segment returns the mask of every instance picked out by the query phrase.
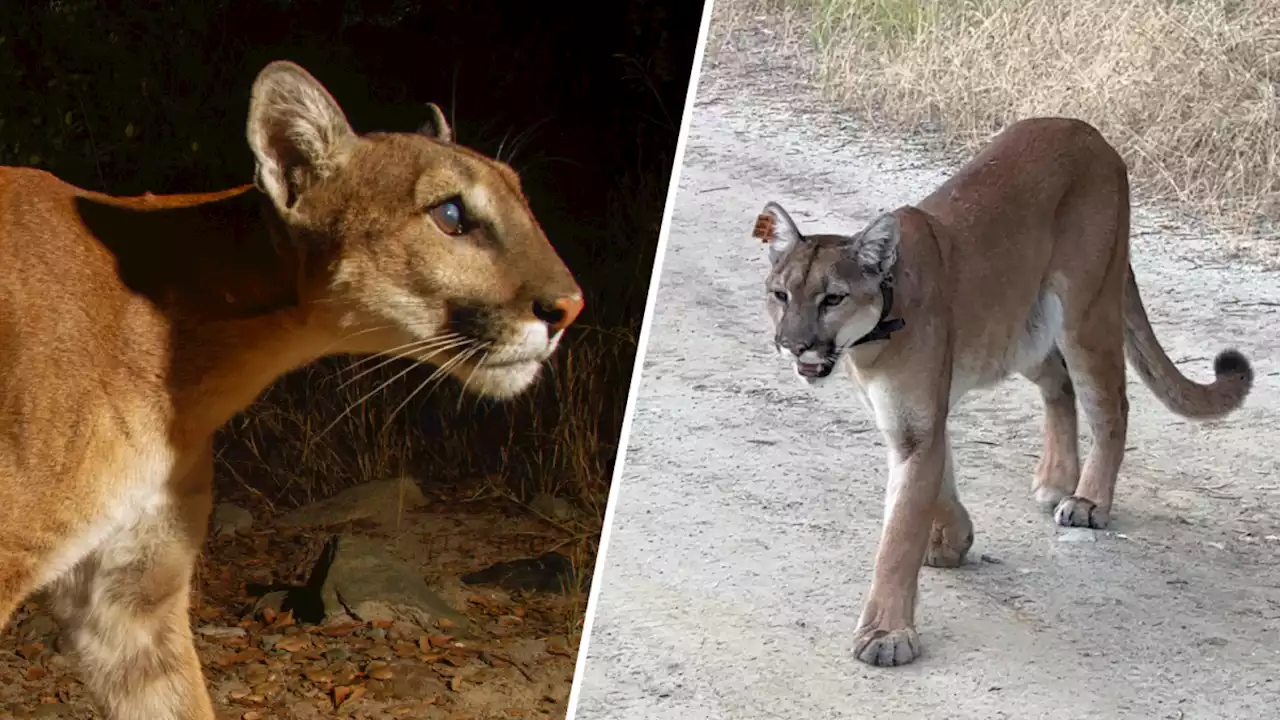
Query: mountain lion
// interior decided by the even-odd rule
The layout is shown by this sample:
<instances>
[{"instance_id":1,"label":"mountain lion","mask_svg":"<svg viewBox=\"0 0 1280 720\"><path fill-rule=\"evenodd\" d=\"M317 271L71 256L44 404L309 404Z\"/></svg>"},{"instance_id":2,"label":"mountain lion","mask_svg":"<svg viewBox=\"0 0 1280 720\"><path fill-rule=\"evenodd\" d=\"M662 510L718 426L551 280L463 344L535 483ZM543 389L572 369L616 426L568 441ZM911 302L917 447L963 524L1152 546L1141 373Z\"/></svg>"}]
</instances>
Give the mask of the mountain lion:
<instances>
[{"instance_id":1,"label":"mountain lion","mask_svg":"<svg viewBox=\"0 0 1280 720\"><path fill-rule=\"evenodd\" d=\"M213 719L188 621L188 590L194 562L203 542L211 502L212 434L280 375L326 354L390 353L433 364L481 395L506 399L527 389L583 307L583 294L532 215L513 169L456 144L438 107L420 133L356 134L330 94L307 72L290 62L274 62L261 71L252 88L246 135L256 160L255 185L207 194L119 198L81 190L36 169L0 168L0 623L29 594L44 587L95 702L110 720Z\"/></svg>"},{"instance_id":2,"label":"mountain lion","mask_svg":"<svg viewBox=\"0 0 1280 720\"><path fill-rule=\"evenodd\" d=\"M882 532L871 586L855 636L855 653L861 661L882 666L908 664L921 653L914 618L920 566L960 566L973 541L973 526L957 492L946 426L949 411L964 394L1019 373L1038 385L1045 406L1044 451L1032 485L1036 498L1062 526L1105 528L1109 521L1114 487L1125 450L1128 409L1125 358L1168 410L1188 418L1218 418L1239 407L1252 387L1252 367L1240 352L1225 350L1214 360L1215 381L1206 385L1191 381L1174 366L1152 332L1129 262L1129 190L1125 162L1094 128L1080 121L1045 117L1012 124L966 166L922 202L882 215L855 235L803 234L779 204L767 203L753 233L767 243L772 266L766 280L766 300L779 352L793 361L796 373L808 384L824 382L839 364L851 374L888 445L889 474ZM1077 449L1077 398L1095 439L1082 468Z\"/></svg>"}]
</instances>

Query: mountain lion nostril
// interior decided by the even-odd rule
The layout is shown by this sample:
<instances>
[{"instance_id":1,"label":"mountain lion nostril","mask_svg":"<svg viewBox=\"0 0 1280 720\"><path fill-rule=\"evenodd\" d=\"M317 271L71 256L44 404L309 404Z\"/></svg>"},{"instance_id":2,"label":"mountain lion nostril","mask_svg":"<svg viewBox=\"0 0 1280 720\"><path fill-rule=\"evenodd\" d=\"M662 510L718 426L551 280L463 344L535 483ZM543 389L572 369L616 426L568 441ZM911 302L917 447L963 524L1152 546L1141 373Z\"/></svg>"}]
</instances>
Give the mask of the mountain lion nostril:
<instances>
[{"instance_id":1,"label":"mountain lion nostril","mask_svg":"<svg viewBox=\"0 0 1280 720\"><path fill-rule=\"evenodd\" d=\"M566 296L549 303L541 300L534 302L533 312L535 317L547 324L552 332L557 332L569 326L577 318L584 306L584 302L581 296Z\"/></svg>"}]
</instances>

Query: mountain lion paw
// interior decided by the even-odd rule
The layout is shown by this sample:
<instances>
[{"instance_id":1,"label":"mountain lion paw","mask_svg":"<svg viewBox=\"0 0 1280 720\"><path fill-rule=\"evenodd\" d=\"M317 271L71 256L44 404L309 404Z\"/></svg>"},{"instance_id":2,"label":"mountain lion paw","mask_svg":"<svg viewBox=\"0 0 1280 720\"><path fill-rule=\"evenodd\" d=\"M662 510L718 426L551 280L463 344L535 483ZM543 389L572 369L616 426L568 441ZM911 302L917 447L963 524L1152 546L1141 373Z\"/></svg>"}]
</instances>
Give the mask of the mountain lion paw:
<instances>
[{"instance_id":1,"label":"mountain lion paw","mask_svg":"<svg viewBox=\"0 0 1280 720\"><path fill-rule=\"evenodd\" d=\"M1059 526L1104 529L1109 523L1109 513L1088 499L1077 496L1068 496L1060 501L1054 513L1055 521Z\"/></svg>"},{"instance_id":2,"label":"mountain lion paw","mask_svg":"<svg viewBox=\"0 0 1280 720\"><path fill-rule=\"evenodd\" d=\"M880 667L885 667L905 665L915 660L921 653L921 645L917 631L913 628L884 629L871 627L858 629L855 635L855 655L861 662Z\"/></svg>"},{"instance_id":3,"label":"mountain lion paw","mask_svg":"<svg viewBox=\"0 0 1280 720\"><path fill-rule=\"evenodd\" d=\"M955 568L963 565L968 550L972 547L974 540L972 529L968 529L962 539L956 541L948 537L949 533L947 528L935 525L932 530L931 535L930 545L924 561L924 565L937 568Z\"/></svg>"}]
</instances>

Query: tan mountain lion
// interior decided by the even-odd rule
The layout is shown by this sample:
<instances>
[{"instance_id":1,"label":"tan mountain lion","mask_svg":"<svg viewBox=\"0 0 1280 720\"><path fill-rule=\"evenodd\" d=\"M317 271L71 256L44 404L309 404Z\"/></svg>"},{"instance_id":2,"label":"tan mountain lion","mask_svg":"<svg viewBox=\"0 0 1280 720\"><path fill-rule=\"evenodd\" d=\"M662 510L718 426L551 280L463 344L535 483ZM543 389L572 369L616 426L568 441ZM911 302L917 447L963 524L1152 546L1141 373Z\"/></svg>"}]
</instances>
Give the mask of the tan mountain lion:
<instances>
[{"instance_id":1,"label":"tan mountain lion","mask_svg":"<svg viewBox=\"0 0 1280 720\"><path fill-rule=\"evenodd\" d=\"M807 384L824 382L839 364L851 375L888 445L889 472L883 527L871 586L854 639L857 658L874 666L911 663L921 652L914 616L920 567L958 567L973 543L973 526L957 492L946 425L950 410L965 393L1019 373L1039 386L1045 407L1044 450L1032 487L1036 498L1062 526L1106 528L1127 432L1126 360L1167 408L1187 418L1218 418L1239 407L1252 387L1252 367L1241 353L1227 349L1214 360L1215 381L1204 386L1188 379L1171 362L1150 327L1129 262L1129 190L1125 162L1095 129L1077 120L1049 118L1023 121L1010 126L953 177L920 203L886 213L857 234L803 234L780 205L770 202L758 218L754 234L768 243L771 266L766 282L766 300L777 347ZM1082 468L1078 456L1077 399L1095 440Z\"/></svg>"},{"instance_id":2,"label":"tan mountain lion","mask_svg":"<svg viewBox=\"0 0 1280 720\"><path fill-rule=\"evenodd\" d=\"M0 618L7 620L23 597L44 587L94 700L110 720L212 719L213 713L188 625L188 591L194 561L203 543L211 501L212 434L280 375L326 354L390 353L429 363L486 397L509 398L529 387L583 306L583 294L531 213L514 170L455 143L438 107L420 133L356 134L330 94L307 71L289 62L274 62L261 71L252 88L246 135L256 160L255 185L210 194L119 198L81 190L36 169L0 168Z\"/></svg>"}]
</instances>

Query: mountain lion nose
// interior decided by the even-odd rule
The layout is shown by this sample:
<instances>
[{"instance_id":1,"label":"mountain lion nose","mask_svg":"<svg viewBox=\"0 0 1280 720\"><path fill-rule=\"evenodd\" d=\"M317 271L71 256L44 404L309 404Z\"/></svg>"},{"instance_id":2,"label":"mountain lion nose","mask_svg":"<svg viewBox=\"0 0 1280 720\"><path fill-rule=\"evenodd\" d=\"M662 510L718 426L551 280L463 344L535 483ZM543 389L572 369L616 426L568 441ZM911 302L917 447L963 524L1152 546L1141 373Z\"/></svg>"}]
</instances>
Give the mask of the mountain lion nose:
<instances>
[{"instance_id":1,"label":"mountain lion nose","mask_svg":"<svg viewBox=\"0 0 1280 720\"><path fill-rule=\"evenodd\" d=\"M560 298L551 303L543 301L535 301L533 310L535 317L547 324L553 333L564 329L574 322L581 312L584 306L584 300L581 295L574 295Z\"/></svg>"}]
</instances>

